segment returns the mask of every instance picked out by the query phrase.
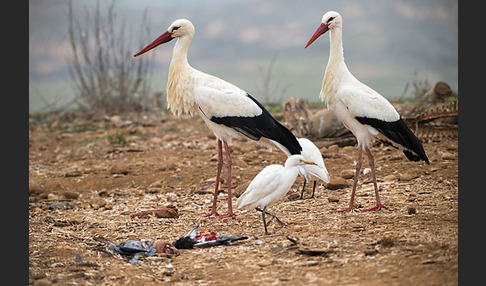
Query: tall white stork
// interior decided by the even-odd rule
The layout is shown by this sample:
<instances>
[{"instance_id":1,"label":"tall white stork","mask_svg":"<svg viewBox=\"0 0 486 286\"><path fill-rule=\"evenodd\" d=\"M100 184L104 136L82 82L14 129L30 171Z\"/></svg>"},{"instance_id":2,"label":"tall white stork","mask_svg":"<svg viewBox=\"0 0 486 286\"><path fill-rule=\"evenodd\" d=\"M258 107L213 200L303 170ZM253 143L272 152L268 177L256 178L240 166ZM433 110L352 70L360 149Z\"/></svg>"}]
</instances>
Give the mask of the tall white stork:
<instances>
[{"instance_id":1,"label":"tall white stork","mask_svg":"<svg viewBox=\"0 0 486 286\"><path fill-rule=\"evenodd\" d=\"M187 52L195 31L193 24L187 19L178 19L171 24L167 31L134 55L136 57L162 44L178 38L173 50L173 55L170 65L167 86L167 95L168 107L174 114L179 115L184 112L192 115L197 112L216 136L218 141L218 158L214 197L211 211L207 216L227 217L236 216L232 211L231 180L231 173L232 163L228 143L240 133L267 146L276 146L292 154L300 154L302 149L294 135L274 118L258 101L246 92L234 85L214 76L199 71L191 67L187 60ZM217 213L217 199L221 169L223 165L223 143L225 149L228 174L227 184L228 194L228 212L222 216Z\"/></svg>"},{"instance_id":2,"label":"tall white stork","mask_svg":"<svg viewBox=\"0 0 486 286\"><path fill-rule=\"evenodd\" d=\"M375 174L374 160L369 148L376 137L385 142L401 150L410 161L425 161L428 165L429 161L421 143L409 128L392 105L381 95L355 78L348 69L344 61L342 37L342 30L343 20L339 13L332 10L323 15L322 22L305 47L306 48L325 32L330 31L330 54L320 93L321 100L326 102L328 108L334 110L335 114L350 131L356 136L358 143L358 155L353 187L351 197L348 208L333 212L346 212L354 210L353 206L355 193L362 162L362 148L366 151L371 169L376 199L376 206L362 211L379 210L386 207L380 203Z\"/></svg>"}]
</instances>

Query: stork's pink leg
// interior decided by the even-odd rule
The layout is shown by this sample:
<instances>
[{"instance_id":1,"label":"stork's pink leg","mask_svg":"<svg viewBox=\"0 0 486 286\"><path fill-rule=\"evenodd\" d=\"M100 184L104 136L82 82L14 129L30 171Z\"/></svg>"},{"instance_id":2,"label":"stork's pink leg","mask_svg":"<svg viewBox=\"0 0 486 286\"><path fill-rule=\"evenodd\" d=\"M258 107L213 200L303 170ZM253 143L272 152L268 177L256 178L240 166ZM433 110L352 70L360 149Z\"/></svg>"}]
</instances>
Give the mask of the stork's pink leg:
<instances>
[{"instance_id":1,"label":"stork's pink leg","mask_svg":"<svg viewBox=\"0 0 486 286\"><path fill-rule=\"evenodd\" d=\"M217 174L216 178L214 195L213 200L212 208L210 213L204 216L209 217L213 215L218 216L220 215L216 212L217 207L217 201L220 178L221 171L223 164L223 160L222 141L218 139L218 155L217 170Z\"/></svg>"},{"instance_id":2,"label":"stork's pink leg","mask_svg":"<svg viewBox=\"0 0 486 286\"><path fill-rule=\"evenodd\" d=\"M383 208L387 209L386 208L385 206L381 204L379 196L378 190L375 173L374 163L374 159L368 147L365 148L368 156L369 165L370 163L371 170L374 186L375 193L376 199L376 206L374 207L362 210L363 211L370 211L379 210Z\"/></svg>"},{"instance_id":3,"label":"stork's pink leg","mask_svg":"<svg viewBox=\"0 0 486 286\"><path fill-rule=\"evenodd\" d=\"M224 141L224 144L227 161L227 170L228 176L227 180L228 206L228 210L226 214L218 216L218 218L220 218L236 216L237 215L232 212L232 204L231 183L231 177L232 161L229 147L226 141Z\"/></svg>"},{"instance_id":4,"label":"stork's pink leg","mask_svg":"<svg viewBox=\"0 0 486 286\"><path fill-rule=\"evenodd\" d=\"M358 149L358 153L357 162L354 179L353 187L350 200L349 205L347 209L330 211L332 212L330 213L337 212L347 212L354 211L354 206L353 208L355 194L358 180L362 163L362 148L359 144Z\"/></svg>"}]
</instances>

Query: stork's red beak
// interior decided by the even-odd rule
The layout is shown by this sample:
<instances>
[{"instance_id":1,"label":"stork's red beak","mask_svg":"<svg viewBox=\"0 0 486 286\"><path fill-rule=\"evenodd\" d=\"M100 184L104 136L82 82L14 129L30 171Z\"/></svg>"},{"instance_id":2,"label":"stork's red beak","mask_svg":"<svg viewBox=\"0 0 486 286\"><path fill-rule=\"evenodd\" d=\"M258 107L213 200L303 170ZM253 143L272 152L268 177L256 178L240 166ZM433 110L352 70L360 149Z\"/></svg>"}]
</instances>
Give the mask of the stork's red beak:
<instances>
[{"instance_id":1,"label":"stork's red beak","mask_svg":"<svg viewBox=\"0 0 486 286\"><path fill-rule=\"evenodd\" d=\"M151 43L141 50L134 55L134 57L136 57L162 44L170 41L173 39L170 32L166 31L160 36Z\"/></svg>"},{"instance_id":2,"label":"stork's red beak","mask_svg":"<svg viewBox=\"0 0 486 286\"><path fill-rule=\"evenodd\" d=\"M305 47L306 48L311 44L320 36L329 30L329 26L323 23L317 28L317 29Z\"/></svg>"}]
</instances>

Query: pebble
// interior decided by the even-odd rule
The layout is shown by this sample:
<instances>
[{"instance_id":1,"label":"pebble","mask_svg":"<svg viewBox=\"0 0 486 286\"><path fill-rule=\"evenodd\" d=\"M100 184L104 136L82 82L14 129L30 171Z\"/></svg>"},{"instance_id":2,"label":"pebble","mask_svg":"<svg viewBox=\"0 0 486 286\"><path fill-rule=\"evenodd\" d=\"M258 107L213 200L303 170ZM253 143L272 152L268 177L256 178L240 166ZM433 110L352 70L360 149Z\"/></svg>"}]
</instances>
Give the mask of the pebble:
<instances>
[{"instance_id":1,"label":"pebble","mask_svg":"<svg viewBox=\"0 0 486 286\"><path fill-rule=\"evenodd\" d=\"M455 160L457 158L456 154L448 152L446 152L441 154L441 159L444 160Z\"/></svg>"},{"instance_id":2,"label":"pebble","mask_svg":"<svg viewBox=\"0 0 486 286\"><path fill-rule=\"evenodd\" d=\"M407 173L403 173L405 174L400 174L399 179L401 181L409 181L411 180L419 177L419 175L415 174Z\"/></svg>"},{"instance_id":3,"label":"pebble","mask_svg":"<svg viewBox=\"0 0 486 286\"><path fill-rule=\"evenodd\" d=\"M68 171L65 173L65 177L78 177L82 175L83 173L79 170L70 170L72 171Z\"/></svg>"},{"instance_id":4,"label":"pebble","mask_svg":"<svg viewBox=\"0 0 486 286\"><path fill-rule=\"evenodd\" d=\"M395 175L391 174L392 175L388 175L384 177L383 178L384 181L395 181L397 179Z\"/></svg>"},{"instance_id":5,"label":"pebble","mask_svg":"<svg viewBox=\"0 0 486 286\"><path fill-rule=\"evenodd\" d=\"M50 200L59 200L59 196L56 194L50 193L47 195L47 199Z\"/></svg>"},{"instance_id":6,"label":"pebble","mask_svg":"<svg viewBox=\"0 0 486 286\"><path fill-rule=\"evenodd\" d=\"M355 172L354 170L349 169L345 169L340 172L340 177L344 178L345 179L349 179L354 178Z\"/></svg>"},{"instance_id":7,"label":"pebble","mask_svg":"<svg viewBox=\"0 0 486 286\"><path fill-rule=\"evenodd\" d=\"M331 177L330 182L326 184L326 188L331 190L335 190L345 188L349 186L349 184L344 178L338 177Z\"/></svg>"},{"instance_id":8,"label":"pebble","mask_svg":"<svg viewBox=\"0 0 486 286\"><path fill-rule=\"evenodd\" d=\"M52 285L51 281L47 280L49 279L42 278L44 279L41 279L34 281L33 286L48 286Z\"/></svg>"},{"instance_id":9,"label":"pebble","mask_svg":"<svg viewBox=\"0 0 486 286\"><path fill-rule=\"evenodd\" d=\"M90 205L92 208L96 210L100 208L105 206L106 205L106 201L102 198L96 198L92 200L91 199Z\"/></svg>"},{"instance_id":10,"label":"pebble","mask_svg":"<svg viewBox=\"0 0 486 286\"><path fill-rule=\"evenodd\" d=\"M407 211L409 215L416 214L417 212L415 207L409 207L408 206Z\"/></svg>"},{"instance_id":11,"label":"pebble","mask_svg":"<svg viewBox=\"0 0 486 286\"><path fill-rule=\"evenodd\" d=\"M155 144L159 144L163 143L163 139L158 137L154 137L150 139L151 143Z\"/></svg>"},{"instance_id":12,"label":"pebble","mask_svg":"<svg viewBox=\"0 0 486 286\"><path fill-rule=\"evenodd\" d=\"M77 199L79 198L79 194L78 192L70 191L64 191L64 193L63 194L66 199Z\"/></svg>"},{"instance_id":13,"label":"pebble","mask_svg":"<svg viewBox=\"0 0 486 286\"><path fill-rule=\"evenodd\" d=\"M264 260L257 263L257 265L261 267L264 267L269 266L273 263L269 260Z\"/></svg>"},{"instance_id":14,"label":"pebble","mask_svg":"<svg viewBox=\"0 0 486 286\"><path fill-rule=\"evenodd\" d=\"M115 163L110 170L110 173L113 174L128 174L130 171L130 167L128 164L122 163Z\"/></svg>"},{"instance_id":15,"label":"pebble","mask_svg":"<svg viewBox=\"0 0 486 286\"><path fill-rule=\"evenodd\" d=\"M335 197L330 197L332 196L328 197L328 201L331 202L339 202L339 198Z\"/></svg>"}]
</instances>

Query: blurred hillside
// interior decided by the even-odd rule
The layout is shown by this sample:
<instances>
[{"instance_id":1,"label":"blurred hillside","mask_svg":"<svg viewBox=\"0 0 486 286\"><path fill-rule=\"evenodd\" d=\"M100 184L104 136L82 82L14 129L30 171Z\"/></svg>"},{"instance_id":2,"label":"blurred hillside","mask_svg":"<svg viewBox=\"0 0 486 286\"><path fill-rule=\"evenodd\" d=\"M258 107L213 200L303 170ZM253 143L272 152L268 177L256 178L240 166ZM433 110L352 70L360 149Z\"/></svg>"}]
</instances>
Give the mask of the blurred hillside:
<instances>
[{"instance_id":1,"label":"blurred hillside","mask_svg":"<svg viewBox=\"0 0 486 286\"><path fill-rule=\"evenodd\" d=\"M402 1L329 1L325 0L285 1L270 0L262 1L245 0L229 1L218 0L164 1L133 1L123 0L116 3L117 21L124 21L128 29L133 28L134 39L126 39L133 54L161 34L177 18L189 18L196 27L196 33L189 51L189 61L193 67L222 78L239 86L262 101L283 101L290 97L300 97L309 101L317 101L323 75L329 52L329 38L326 34L307 49L302 48L320 23L322 15L329 10L339 11L344 19L344 54L348 67L356 77L390 99L402 95L406 84L417 78L426 78L432 85L437 81L446 81L456 93L458 86L458 0ZM41 110L48 104L62 104L68 102L73 95L67 64L71 57L68 33L68 9L66 0L30 0L29 8L29 111ZM151 51L156 53L152 81L154 91L165 91L168 69L174 41ZM270 86L275 96L268 100L261 97L263 71L269 68L273 57L275 57ZM149 18L151 38L140 44L137 34L145 9ZM73 2L76 17L82 21L84 13L97 4L95 0ZM102 7L106 1L99 1Z\"/></svg>"}]
</instances>

